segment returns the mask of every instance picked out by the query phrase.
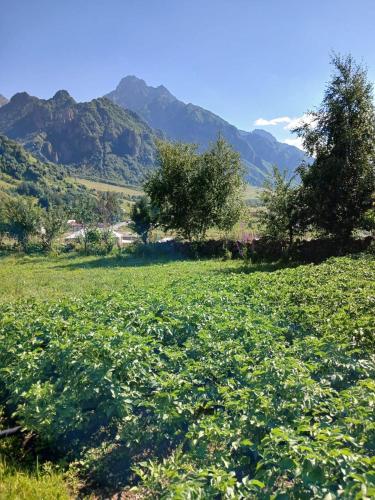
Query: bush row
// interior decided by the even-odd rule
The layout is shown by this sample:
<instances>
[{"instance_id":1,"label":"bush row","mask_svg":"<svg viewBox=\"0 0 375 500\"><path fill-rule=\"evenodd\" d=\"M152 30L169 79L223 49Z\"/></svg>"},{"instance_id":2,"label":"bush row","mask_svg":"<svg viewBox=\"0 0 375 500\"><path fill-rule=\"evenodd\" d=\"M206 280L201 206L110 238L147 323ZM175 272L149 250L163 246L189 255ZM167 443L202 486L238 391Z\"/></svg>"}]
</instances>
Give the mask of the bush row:
<instances>
[{"instance_id":1,"label":"bush row","mask_svg":"<svg viewBox=\"0 0 375 500\"><path fill-rule=\"evenodd\" d=\"M219 258L251 260L253 262L267 261L272 262L283 259L302 262L320 262L330 257L363 252L369 248L374 240L371 236L360 239L351 239L341 242L334 239L318 239L297 241L289 248L281 242L272 241L264 238L249 243L235 240L213 239L197 242L172 241L160 243L151 243L147 245L139 245L135 252L144 257L156 255L171 256L178 256L190 258L208 258L212 257Z\"/></svg>"}]
</instances>

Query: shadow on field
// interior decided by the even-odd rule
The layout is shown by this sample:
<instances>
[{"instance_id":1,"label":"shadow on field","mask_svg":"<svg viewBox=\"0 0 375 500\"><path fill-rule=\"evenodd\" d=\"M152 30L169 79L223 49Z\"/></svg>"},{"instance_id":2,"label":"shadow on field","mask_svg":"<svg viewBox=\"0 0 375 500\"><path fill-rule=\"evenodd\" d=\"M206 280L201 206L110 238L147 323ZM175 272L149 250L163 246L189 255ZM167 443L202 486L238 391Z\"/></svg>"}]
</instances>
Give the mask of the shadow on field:
<instances>
[{"instance_id":1,"label":"shadow on field","mask_svg":"<svg viewBox=\"0 0 375 500\"><path fill-rule=\"evenodd\" d=\"M73 270L78 269L112 268L127 267L142 267L160 264L166 264L172 262L180 262L190 260L186 257L179 256L171 257L162 256L154 257L112 256L95 257L95 259L83 262L74 262L62 265L53 266L56 269L69 269Z\"/></svg>"},{"instance_id":2,"label":"shadow on field","mask_svg":"<svg viewBox=\"0 0 375 500\"><path fill-rule=\"evenodd\" d=\"M228 267L221 269L215 269L210 272L218 274L250 274L262 272L267 273L271 273L279 270L298 267L302 263L292 262L281 262L262 262L249 264L243 263L239 266L232 267Z\"/></svg>"},{"instance_id":3,"label":"shadow on field","mask_svg":"<svg viewBox=\"0 0 375 500\"><path fill-rule=\"evenodd\" d=\"M46 258L46 255L41 255L35 256L35 254L27 254L19 252L4 252L0 254L0 261L7 258L12 257L17 265L27 265L31 263L41 263L45 262Z\"/></svg>"},{"instance_id":4,"label":"shadow on field","mask_svg":"<svg viewBox=\"0 0 375 500\"><path fill-rule=\"evenodd\" d=\"M76 259L72 259L73 262L54 266L55 269L67 269L65 270L108 268L109 269L113 268L142 267L166 264L176 262L200 262L213 259L208 257L197 259L190 257L180 255L160 256L143 256L122 255L118 256L114 256L103 256L93 257L92 260L75 262ZM220 268L220 263L218 263L218 269L209 270L208 272L218 274L251 274L257 272L265 272L270 273L282 269L296 267L302 263L283 262L281 261L272 263L266 262L247 264L235 259L232 266Z\"/></svg>"}]
</instances>

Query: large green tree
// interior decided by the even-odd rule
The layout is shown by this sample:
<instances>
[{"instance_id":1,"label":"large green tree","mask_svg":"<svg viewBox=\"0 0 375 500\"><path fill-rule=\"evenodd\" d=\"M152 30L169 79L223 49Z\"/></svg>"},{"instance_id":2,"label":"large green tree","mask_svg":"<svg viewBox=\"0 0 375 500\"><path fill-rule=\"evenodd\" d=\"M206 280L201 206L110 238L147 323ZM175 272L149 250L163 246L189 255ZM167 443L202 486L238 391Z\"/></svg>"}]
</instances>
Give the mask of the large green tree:
<instances>
[{"instance_id":1,"label":"large green tree","mask_svg":"<svg viewBox=\"0 0 375 500\"><path fill-rule=\"evenodd\" d=\"M148 197L147 196L143 196L134 203L132 207L130 216L131 220L130 226L132 230L136 232L141 238L144 243L148 243L149 239L150 232L155 225L157 219L156 212L152 206Z\"/></svg>"},{"instance_id":2,"label":"large green tree","mask_svg":"<svg viewBox=\"0 0 375 500\"><path fill-rule=\"evenodd\" d=\"M159 168L145 184L145 191L150 198L152 205L158 210L158 222L167 230L172 230L189 240L203 238L209 228L230 229L238 219L241 212L242 205L243 171L239 156L223 138L219 138L205 153L199 154L195 145L160 141L157 143Z\"/></svg>"},{"instance_id":3,"label":"large green tree","mask_svg":"<svg viewBox=\"0 0 375 500\"><path fill-rule=\"evenodd\" d=\"M123 215L122 202L122 198L120 193L113 192L107 191L109 192L99 192L97 196L97 209L100 222L101 222L108 226L120 221Z\"/></svg>"},{"instance_id":4,"label":"large green tree","mask_svg":"<svg viewBox=\"0 0 375 500\"><path fill-rule=\"evenodd\" d=\"M343 57L334 55L331 62L334 68L333 76L327 87L320 109L309 114L310 121L295 130L303 140L304 148L315 159L310 166L304 165L300 170L305 198L310 210L310 220L313 225L328 234L341 238L349 237L353 229L357 227L364 212L371 207L371 196L375 188L375 121L372 86L367 77L366 70L355 62L351 56Z\"/></svg>"},{"instance_id":5,"label":"large green tree","mask_svg":"<svg viewBox=\"0 0 375 500\"><path fill-rule=\"evenodd\" d=\"M26 252L28 248L30 237L38 233L41 228L41 220L42 210L32 198L17 196L6 201L5 206L6 218L8 222L8 233L17 240L22 250Z\"/></svg>"},{"instance_id":6,"label":"large green tree","mask_svg":"<svg viewBox=\"0 0 375 500\"><path fill-rule=\"evenodd\" d=\"M260 197L262 201L263 209L260 213L260 222L264 236L271 240L282 242L286 242L291 246L295 236L303 233L305 228L303 223L304 219L303 214L303 199L301 195L301 189L295 185L293 177L288 180L285 173L280 172L278 168L274 166L272 175L265 183Z\"/></svg>"},{"instance_id":7,"label":"large green tree","mask_svg":"<svg viewBox=\"0 0 375 500\"><path fill-rule=\"evenodd\" d=\"M47 209L43 210L41 219L42 225L41 236L42 242L44 249L48 251L51 250L54 242L59 236L63 234L67 227L67 216L65 211L62 207L58 206L49 206Z\"/></svg>"},{"instance_id":8,"label":"large green tree","mask_svg":"<svg viewBox=\"0 0 375 500\"><path fill-rule=\"evenodd\" d=\"M89 244L91 239L92 233L95 229L99 220L99 215L97 207L97 201L95 197L87 194L77 197L76 203L73 209L73 213L77 220L82 226L84 250L85 253L87 253Z\"/></svg>"}]
</instances>

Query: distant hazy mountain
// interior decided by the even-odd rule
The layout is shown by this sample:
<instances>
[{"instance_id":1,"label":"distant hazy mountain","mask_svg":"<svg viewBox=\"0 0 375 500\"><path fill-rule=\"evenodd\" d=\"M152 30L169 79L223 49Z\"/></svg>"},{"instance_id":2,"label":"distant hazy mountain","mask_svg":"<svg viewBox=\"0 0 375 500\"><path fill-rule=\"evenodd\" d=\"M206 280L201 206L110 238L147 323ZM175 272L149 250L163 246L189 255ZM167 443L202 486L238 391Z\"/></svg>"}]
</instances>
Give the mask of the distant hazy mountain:
<instances>
[{"instance_id":1,"label":"distant hazy mountain","mask_svg":"<svg viewBox=\"0 0 375 500\"><path fill-rule=\"evenodd\" d=\"M174 97L164 86L154 87L149 86L142 80L134 76L128 76L122 79L115 90L105 96L125 109L129 109L140 115L152 128L161 130L168 138L179 141L196 143L203 149L221 133L241 155L247 169L247 179L251 184L260 185L274 163L281 169L292 173L305 157L304 153L296 147L279 142L270 134L262 130L255 130L251 132L241 131L218 116L211 112L193 104L186 104Z\"/></svg>"},{"instance_id":2,"label":"distant hazy mountain","mask_svg":"<svg viewBox=\"0 0 375 500\"><path fill-rule=\"evenodd\" d=\"M131 183L139 183L147 171L154 167L154 134L150 127L131 111L126 111L104 98L95 99L90 102L76 103L67 91L59 90L52 99L45 100L30 96L26 93L18 93L6 104L0 108L0 132L17 141L41 160L67 165L79 175L100 179L108 179Z\"/></svg>"},{"instance_id":3,"label":"distant hazy mountain","mask_svg":"<svg viewBox=\"0 0 375 500\"><path fill-rule=\"evenodd\" d=\"M7 99L2 95L0 93L0 107L7 103L8 101L8 99Z\"/></svg>"}]
</instances>

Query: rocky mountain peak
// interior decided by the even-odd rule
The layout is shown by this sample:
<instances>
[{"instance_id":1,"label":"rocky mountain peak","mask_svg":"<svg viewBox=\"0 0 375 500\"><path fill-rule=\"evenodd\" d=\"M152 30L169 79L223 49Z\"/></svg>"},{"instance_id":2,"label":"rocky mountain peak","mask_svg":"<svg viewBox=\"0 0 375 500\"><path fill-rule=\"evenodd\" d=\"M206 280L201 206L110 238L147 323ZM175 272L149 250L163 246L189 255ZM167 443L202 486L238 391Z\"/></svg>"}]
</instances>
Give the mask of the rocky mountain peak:
<instances>
[{"instance_id":1,"label":"rocky mountain peak","mask_svg":"<svg viewBox=\"0 0 375 500\"><path fill-rule=\"evenodd\" d=\"M132 86L137 87L147 87L146 82L142 79L139 78L134 75L127 75L127 76L121 79L117 87L117 89L121 89L120 88Z\"/></svg>"},{"instance_id":2,"label":"rocky mountain peak","mask_svg":"<svg viewBox=\"0 0 375 500\"><path fill-rule=\"evenodd\" d=\"M114 91L110 93L106 96L114 102L137 112L137 109L142 107L146 104L148 105L152 102L160 99L165 100L172 101L176 99L165 86L161 85L157 87L148 86L145 81L133 75L128 75L121 80ZM129 102L129 106L125 106L127 102Z\"/></svg>"},{"instance_id":3,"label":"rocky mountain peak","mask_svg":"<svg viewBox=\"0 0 375 500\"><path fill-rule=\"evenodd\" d=\"M69 103L73 104L76 102L75 101L70 95L68 91L63 89L58 91L57 91L53 97L52 96L52 101L56 102L54 103L69 104Z\"/></svg>"},{"instance_id":4,"label":"rocky mountain peak","mask_svg":"<svg viewBox=\"0 0 375 500\"><path fill-rule=\"evenodd\" d=\"M106 95L110 100L124 108L135 112L153 128L161 131L166 138L173 140L198 144L201 151L205 149L217 138L219 133L241 154L242 160L247 170L246 180L255 185L261 185L275 164L292 175L297 167L305 157L304 153L296 148L277 141L275 137L263 130L258 129L252 132L245 132L238 129L215 114L197 105L184 103L172 95L167 88L162 85L155 87L147 85L145 81L133 76L124 77L115 90Z\"/></svg>"},{"instance_id":5,"label":"rocky mountain peak","mask_svg":"<svg viewBox=\"0 0 375 500\"><path fill-rule=\"evenodd\" d=\"M15 94L14 94L11 99L10 102L11 103L18 106L22 106L26 104L28 102L33 100L32 96L31 96L26 92L20 92Z\"/></svg>"}]
</instances>

